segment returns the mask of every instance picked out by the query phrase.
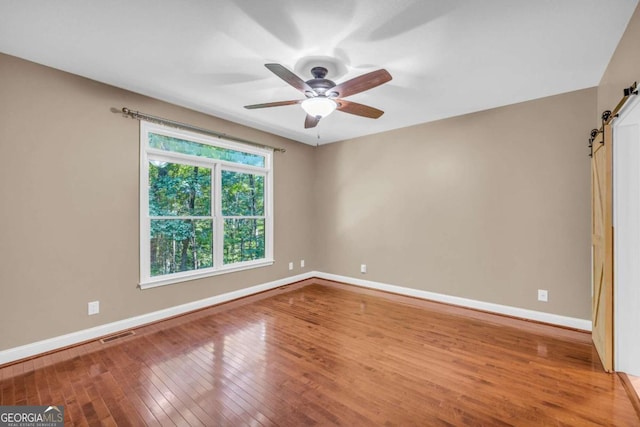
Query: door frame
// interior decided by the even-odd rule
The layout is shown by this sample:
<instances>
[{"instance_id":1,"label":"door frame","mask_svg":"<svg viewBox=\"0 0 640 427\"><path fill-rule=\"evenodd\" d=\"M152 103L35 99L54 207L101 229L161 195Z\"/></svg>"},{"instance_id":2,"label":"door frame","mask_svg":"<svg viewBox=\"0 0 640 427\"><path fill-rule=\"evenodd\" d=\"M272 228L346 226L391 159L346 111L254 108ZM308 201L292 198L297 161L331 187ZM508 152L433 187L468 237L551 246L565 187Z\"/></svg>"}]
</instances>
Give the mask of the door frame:
<instances>
[{"instance_id":1,"label":"door frame","mask_svg":"<svg viewBox=\"0 0 640 427\"><path fill-rule=\"evenodd\" d=\"M613 188L614 264L613 284L614 298L614 370L640 376L640 339L637 332L640 325L640 96L636 95L619 113L612 125L613 137Z\"/></svg>"}]
</instances>

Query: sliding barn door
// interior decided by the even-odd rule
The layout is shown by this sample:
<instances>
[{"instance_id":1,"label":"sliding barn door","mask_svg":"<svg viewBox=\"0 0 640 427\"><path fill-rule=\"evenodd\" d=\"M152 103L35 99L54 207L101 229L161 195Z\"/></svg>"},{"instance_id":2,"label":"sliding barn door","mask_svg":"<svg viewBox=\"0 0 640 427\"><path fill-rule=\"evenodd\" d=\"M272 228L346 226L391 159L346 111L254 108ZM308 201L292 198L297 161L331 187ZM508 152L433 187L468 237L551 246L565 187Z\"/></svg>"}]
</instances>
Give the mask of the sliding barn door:
<instances>
[{"instance_id":1,"label":"sliding barn door","mask_svg":"<svg viewBox=\"0 0 640 427\"><path fill-rule=\"evenodd\" d=\"M604 139L604 145L602 139L594 141L592 164L592 238L593 260L593 289L592 312L592 338L604 368L608 372L613 371L613 239L612 216L612 130L610 125L605 125L599 137Z\"/></svg>"}]
</instances>

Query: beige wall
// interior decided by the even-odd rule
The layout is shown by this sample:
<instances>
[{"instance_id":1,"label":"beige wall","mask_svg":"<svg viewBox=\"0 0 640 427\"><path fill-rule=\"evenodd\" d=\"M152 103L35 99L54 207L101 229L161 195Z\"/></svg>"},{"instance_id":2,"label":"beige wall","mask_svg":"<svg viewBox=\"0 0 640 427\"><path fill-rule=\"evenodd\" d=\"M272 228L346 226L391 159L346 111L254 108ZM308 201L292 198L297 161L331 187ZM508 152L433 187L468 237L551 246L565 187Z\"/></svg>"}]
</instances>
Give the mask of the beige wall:
<instances>
[{"instance_id":1,"label":"beige wall","mask_svg":"<svg viewBox=\"0 0 640 427\"><path fill-rule=\"evenodd\" d=\"M634 82L640 83L640 6L639 4L631 18L623 36L614 53L598 87L597 100L597 125L600 121L601 113L606 110L613 110L623 96L623 89L630 86Z\"/></svg>"},{"instance_id":2,"label":"beige wall","mask_svg":"<svg viewBox=\"0 0 640 427\"><path fill-rule=\"evenodd\" d=\"M318 149L317 170L318 263L323 271L412 288L585 319L590 319L590 168L586 142L595 112L596 89L584 90L323 146ZM549 303L537 302L538 288L549 290ZM367 263L368 274L359 273L360 263Z\"/></svg>"},{"instance_id":3,"label":"beige wall","mask_svg":"<svg viewBox=\"0 0 640 427\"><path fill-rule=\"evenodd\" d=\"M234 290L290 276L286 263L296 260L295 274L315 269L312 219L314 151L311 147L82 78L0 54L0 350L119 320ZM123 106L288 149L285 154L275 154L275 266L267 267L142 291L138 289L138 210L139 122L109 111ZM87 317L87 301L100 300L101 314ZM300 258L306 259L306 269L299 269Z\"/></svg>"}]
</instances>

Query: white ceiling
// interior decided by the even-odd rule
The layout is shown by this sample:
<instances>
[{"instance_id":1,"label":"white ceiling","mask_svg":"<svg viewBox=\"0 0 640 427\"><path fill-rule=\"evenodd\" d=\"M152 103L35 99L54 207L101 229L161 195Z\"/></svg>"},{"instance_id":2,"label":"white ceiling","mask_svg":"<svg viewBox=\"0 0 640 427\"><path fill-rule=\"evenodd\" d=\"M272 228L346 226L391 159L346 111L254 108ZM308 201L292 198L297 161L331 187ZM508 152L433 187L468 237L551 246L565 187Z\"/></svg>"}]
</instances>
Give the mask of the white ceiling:
<instances>
[{"instance_id":1,"label":"white ceiling","mask_svg":"<svg viewBox=\"0 0 640 427\"><path fill-rule=\"evenodd\" d=\"M93 1L82 0L3 0L0 4L0 51L5 53L187 107L313 145L370 134L597 85L639 0L334 0L313 1L303 0L125 0ZM312 77L302 64L314 57L332 58L340 74L326 77L339 82L384 67L394 76L392 82L348 98L386 111L377 121L335 111L314 129L303 129L305 112L297 105L257 110L244 110L243 105L303 98L301 94L265 68L264 63L280 63L306 80Z\"/></svg>"}]
</instances>

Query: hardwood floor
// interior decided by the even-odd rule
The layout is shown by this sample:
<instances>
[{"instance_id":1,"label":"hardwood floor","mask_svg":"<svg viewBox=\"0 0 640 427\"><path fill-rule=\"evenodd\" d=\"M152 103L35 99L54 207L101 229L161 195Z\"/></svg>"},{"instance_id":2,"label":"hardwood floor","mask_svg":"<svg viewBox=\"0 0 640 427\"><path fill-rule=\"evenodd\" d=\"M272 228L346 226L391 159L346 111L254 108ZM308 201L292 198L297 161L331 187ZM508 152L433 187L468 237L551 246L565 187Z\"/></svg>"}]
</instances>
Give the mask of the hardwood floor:
<instances>
[{"instance_id":1,"label":"hardwood floor","mask_svg":"<svg viewBox=\"0 0 640 427\"><path fill-rule=\"evenodd\" d=\"M251 425L260 426L355 425L490 426L640 426L640 422L618 376L603 373L588 334L319 280L297 284L137 329L134 335L103 344L96 341L0 369L0 405L65 405L65 425Z\"/></svg>"}]
</instances>

